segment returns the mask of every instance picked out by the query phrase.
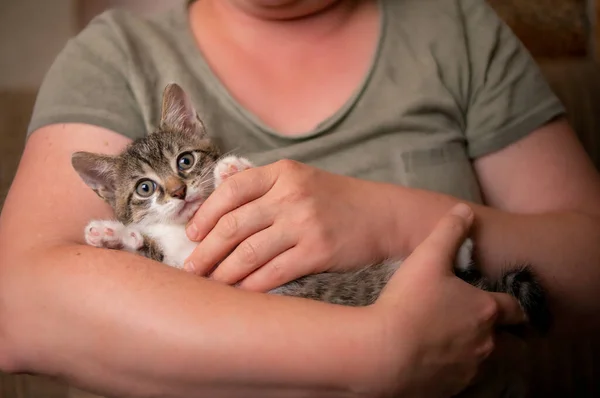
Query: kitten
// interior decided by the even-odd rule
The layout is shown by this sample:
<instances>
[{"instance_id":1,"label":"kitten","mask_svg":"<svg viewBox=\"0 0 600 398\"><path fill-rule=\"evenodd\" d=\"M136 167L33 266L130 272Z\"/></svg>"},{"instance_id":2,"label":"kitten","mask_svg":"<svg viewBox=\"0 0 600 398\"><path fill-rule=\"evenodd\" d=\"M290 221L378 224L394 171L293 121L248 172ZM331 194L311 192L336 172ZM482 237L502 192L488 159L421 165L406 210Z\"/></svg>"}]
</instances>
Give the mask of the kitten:
<instances>
[{"instance_id":1,"label":"kitten","mask_svg":"<svg viewBox=\"0 0 600 398\"><path fill-rule=\"evenodd\" d=\"M197 244L189 240L185 233L185 225L208 196L228 176L252 167L248 160L235 156L223 157L209 138L203 125L185 92L177 84L169 84L164 91L161 120L158 130L131 143L120 155L112 156L83 152L73 153L72 164L85 183L113 208L117 220L94 220L85 227L85 239L88 244L97 247L123 250L139 254L180 269ZM339 273L324 273L306 276L274 289L269 293L307 298L345 305L366 306L374 302L401 262L390 260L351 272ZM518 299L534 326L542 330L547 328L549 319L542 290L527 267L520 267L505 273L499 281L491 282L485 280L472 263L473 242L468 238L457 253L456 274L469 283L487 290L507 292Z\"/></svg>"}]
</instances>

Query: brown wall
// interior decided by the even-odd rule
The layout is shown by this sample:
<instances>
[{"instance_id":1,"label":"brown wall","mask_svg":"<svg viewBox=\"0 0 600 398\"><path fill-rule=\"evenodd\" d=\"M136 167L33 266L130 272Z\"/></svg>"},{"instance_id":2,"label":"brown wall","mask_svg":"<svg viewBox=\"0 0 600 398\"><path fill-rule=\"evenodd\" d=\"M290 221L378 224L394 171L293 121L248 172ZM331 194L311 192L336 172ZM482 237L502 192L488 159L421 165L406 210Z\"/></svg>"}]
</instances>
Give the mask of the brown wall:
<instances>
[{"instance_id":1,"label":"brown wall","mask_svg":"<svg viewBox=\"0 0 600 398\"><path fill-rule=\"evenodd\" d=\"M0 90L0 211L2 210L2 206L20 158L21 153L25 142L25 133L30 116L31 110L35 100L35 91L31 90Z\"/></svg>"},{"instance_id":2,"label":"brown wall","mask_svg":"<svg viewBox=\"0 0 600 398\"><path fill-rule=\"evenodd\" d=\"M595 18L587 0L487 0L512 28L525 44L536 58L579 58L593 55L591 43L594 33L591 27L591 23ZM595 1L600 4L600 0L590 0L590 4Z\"/></svg>"}]
</instances>

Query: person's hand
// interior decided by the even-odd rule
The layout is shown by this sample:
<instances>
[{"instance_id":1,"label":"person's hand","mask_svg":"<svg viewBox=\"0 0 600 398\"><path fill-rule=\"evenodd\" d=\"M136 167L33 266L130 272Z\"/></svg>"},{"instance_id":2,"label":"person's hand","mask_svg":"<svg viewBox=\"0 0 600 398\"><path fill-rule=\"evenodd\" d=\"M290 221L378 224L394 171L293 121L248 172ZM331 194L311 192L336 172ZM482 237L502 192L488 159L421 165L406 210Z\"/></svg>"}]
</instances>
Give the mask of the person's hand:
<instances>
[{"instance_id":1,"label":"person's hand","mask_svg":"<svg viewBox=\"0 0 600 398\"><path fill-rule=\"evenodd\" d=\"M385 196L376 194L378 184L326 172L297 162L287 160L243 171L230 177L221 184L199 209L187 228L189 239L201 242L186 262L185 270L229 284L239 283L239 287L256 291L266 291L308 274L363 266L386 256L382 252L390 219Z\"/></svg>"},{"instance_id":2,"label":"person's hand","mask_svg":"<svg viewBox=\"0 0 600 398\"><path fill-rule=\"evenodd\" d=\"M453 272L454 258L469 229L473 219L473 212L467 205L459 204L443 217L433 231L404 262L385 288L377 302L367 309L376 317L372 324L383 325L381 351L384 365L373 377L373 386L387 386L402 396L449 397L465 388L477 373L479 365L492 353L495 343L495 326L502 324L518 324L526 321L525 315L516 300L507 294L489 293L474 287L456 277Z\"/></svg>"}]
</instances>

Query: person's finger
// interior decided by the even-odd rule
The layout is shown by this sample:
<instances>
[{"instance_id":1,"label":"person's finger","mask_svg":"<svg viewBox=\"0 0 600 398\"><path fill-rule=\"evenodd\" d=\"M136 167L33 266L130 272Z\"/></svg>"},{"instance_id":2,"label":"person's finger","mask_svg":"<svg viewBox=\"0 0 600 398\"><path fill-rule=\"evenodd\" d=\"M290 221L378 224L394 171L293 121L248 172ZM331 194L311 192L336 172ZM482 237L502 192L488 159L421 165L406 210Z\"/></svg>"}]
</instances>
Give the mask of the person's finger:
<instances>
[{"instance_id":1,"label":"person's finger","mask_svg":"<svg viewBox=\"0 0 600 398\"><path fill-rule=\"evenodd\" d=\"M245 278L270 261L294 246L297 240L292 237L291 231L279 228L274 225L259 232L251 236L239 244L231 254L217 266L210 276L210 278L227 284L234 284Z\"/></svg>"},{"instance_id":2,"label":"person's finger","mask_svg":"<svg viewBox=\"0 0 600 398\"><path fill-rule=\"evenodd\" d=\"M217 222L215 226L200 243L185 262L184 269L189 272L204 276L213 269L215 265L235 249L236 246L250 236L271 226L273 222L273 213L256 201L242 206L226 214Z\"/></svg>"},{"instance_id":3,"label":"person's finger","mask_svg":"<svg viewBox=\"0 0 600 398\"><path fill-rule=\"evenodd\" d=\"M273 259L243 280L238 287L248 290L258 292L266 292L290 282L307 274L307 269L297 266L306 261L306 256L299 250L295 247L293 247Z\"/></svg>"},{"instance_id":4,"label":"person's finger","mask_svg":"<svg viewBox=\"0 0 600 398\"><path fill-rule=\"evenodd\" d=\"M209 233L217 224L222 217L241 206L254 200L264 195L271 189L275 182L276 178L272 167L262 167L252 168L231 176L220 185L207 199L197 211L186 227L186 232L189 239L193 241L200 241L206 237Z\"/></svg>"},{"instance_id":5,"label":"person's finger","mask_svg":"<svg viewBox=\"0 0 600 398\"><path fill-rule=\"evenodd\" d=\"M513 296L505 293L490 293L493 297L497 304L498 313L495 322L500 325L518 325L527 322L527 316L518 302Z\"/></svg>"},{"instance_id":6,"label":"person's finger","mask_svg":"<svg viewBox=\"0 0 600 398\"><path fill-rule=\"evenodd\" d=\"M459 203L452 208L449 212L442 217L428 237L418 246L407 260L407 262L413 261L422 262L436 266L442 266L449 271L454 268L454 260L459 247L464 241L472 224L474 215L472 209L465 204Z\"/></svg>"}]
</instances>

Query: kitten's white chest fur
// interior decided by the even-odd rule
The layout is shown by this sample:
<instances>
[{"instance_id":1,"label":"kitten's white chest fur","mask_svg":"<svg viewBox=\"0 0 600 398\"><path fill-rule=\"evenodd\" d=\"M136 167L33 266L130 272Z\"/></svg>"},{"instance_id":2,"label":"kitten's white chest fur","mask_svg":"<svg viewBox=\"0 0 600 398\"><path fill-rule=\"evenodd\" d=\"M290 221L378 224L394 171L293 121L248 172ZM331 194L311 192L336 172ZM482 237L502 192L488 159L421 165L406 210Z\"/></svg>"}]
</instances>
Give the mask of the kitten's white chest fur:
<instances>
[{"instance_id":1,"label":"kitten's white chest fur","mask_svg":"<svg viewBox=\"0 0 600 398\"><path fill-rule=\"evenodd\" d=\"M185 230L185 225L179 225L162 224L142 227L138 229L145 235L159 243L164 257L163 263L178 268L183 268L184 260L189 257L198 244L197 242L190 241L187 236Z\"/></svg>"}]
</instances>

